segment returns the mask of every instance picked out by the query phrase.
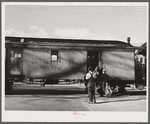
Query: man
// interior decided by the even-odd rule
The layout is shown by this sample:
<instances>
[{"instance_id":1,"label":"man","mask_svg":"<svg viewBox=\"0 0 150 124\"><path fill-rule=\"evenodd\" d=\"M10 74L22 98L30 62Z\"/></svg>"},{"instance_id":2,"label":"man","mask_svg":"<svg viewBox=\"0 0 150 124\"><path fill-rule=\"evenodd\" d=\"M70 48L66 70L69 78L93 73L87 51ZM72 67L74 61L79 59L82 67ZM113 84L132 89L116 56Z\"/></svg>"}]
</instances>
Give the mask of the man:
<instances>
[{"instance_id":1,"label":"man","mask_svg":"<svg viewBox=\"0 0 150 124\"><path fill-rule=\"evenodd\" d=\"M99 92L100 96L103 96L105 91L105 82L107 82L106 73L106 67L104 63L102 61L100 64L100 74L99 77L100 75L99 80L100 85L99 83L100 88L98 90L98 94Z\"/></svg>"},{"instance_id":2,"label":"man","mask_svg":"<svg viewBox=\"0 0 150 124\"><path fill-rule=\"evenodd\" d=\"M87 86L88 90L89 103L92 104L92 103L96 103L95 94L95 86L94 79L95 81L94 76L93 74L95 73L92 73L92 71L90 69L86 76L86 80L88 80Z\"/></svg>"},{"instance_id":3,"label":"man","mask_svg":"<svg viewBox=\"0 0 150 124\"><path fill-rule=\"evenodd\" d=\"M88 88L87 87L88 82L91 77L92 73L91 68L89 68L88 73L87 73L85 77L84 75L85 86L85 90L86 92Z\"/></svg>"}]
</instances>

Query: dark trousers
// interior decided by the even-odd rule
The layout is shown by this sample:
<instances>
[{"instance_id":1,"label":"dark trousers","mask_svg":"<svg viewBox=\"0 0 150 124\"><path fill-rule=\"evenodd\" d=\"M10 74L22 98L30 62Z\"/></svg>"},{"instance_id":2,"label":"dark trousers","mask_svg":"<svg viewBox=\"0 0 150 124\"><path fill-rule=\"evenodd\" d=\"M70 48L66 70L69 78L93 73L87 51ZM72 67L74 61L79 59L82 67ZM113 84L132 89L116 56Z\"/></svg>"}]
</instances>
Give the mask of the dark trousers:
<instances>
[{"instance_id":1,"label":"dark trousers","mask_svg":"<svg viewBox=\"0 0 150 124\"><path fill-rule=\"evenodd\" d=\"M94 88L91 86L88 87L88 92L89 102L95 102L96 104L95 93L95 88Z\"/></svg>"},{"instance_id":2,"label":"dark trousers","mask_svg":"<svg viewBox=\"0 0 150 124\"><path fill-rule=\"evenodd\" d=\"M88 80L85 79L84 81L85 83L85 91L89 91L86 89L88 89L87 84L88 84Z\"/></svg>"}]
</instances>

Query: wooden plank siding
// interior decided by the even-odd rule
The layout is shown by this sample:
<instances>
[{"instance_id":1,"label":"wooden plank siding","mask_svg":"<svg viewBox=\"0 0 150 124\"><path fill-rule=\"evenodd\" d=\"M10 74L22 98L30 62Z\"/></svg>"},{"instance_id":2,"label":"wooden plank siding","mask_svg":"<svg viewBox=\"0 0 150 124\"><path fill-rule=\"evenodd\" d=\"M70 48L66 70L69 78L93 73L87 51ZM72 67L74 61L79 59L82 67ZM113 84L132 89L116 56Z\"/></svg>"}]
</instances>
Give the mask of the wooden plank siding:
<instances>
[{"instance_id":1,"label":"wooden plank siding","mask_svg":"<svg viewBox=\"0 0 150 124\"><path fill-rule=\"evenodd\" d=\"M130 44L120 41L97 40L87 40L77 39L79 40L71 39L53 39L35 38L15 37L6 37L5 40L6 40L5 45L6 49L22 49L23 51L22 55L23 67L22 72L26 77L27 78L38 78L61 79L84 79L84 77L87 71L88 65L88 59L87 59L89 51L93 51L93 53L97 53L97 59L94 60L98 61L94 66L94 67L102 62L106 65L106 72L108 76L114 80L135 80L135 58L134 53L136 48L134 47ZM55 50L59 51L58 52L58 56L53 56L55 58L59 60L53 61L52 62L52 51L54 51ZM7 59L9 61L10 61L8 57Z\"/></svg>"},{"instance_id":2,"label":"wooden plank siding","mask_svg":"<svg viewBox=\"0 0 150 124\"><path fill-rule=\"evenodd\" d=\"M42 49L33 49L35 50L29 49L24 49L23 65L24 71L23 69L23 74L26 75L26 78L41 78L60 79L83 79L87 71L86 69L87 67L87 53L86 51L76 50L64 50L58 51L59 53L58 57L59 57L58 61L54 61L54 63L51 59L51 49L46 49L48 50Z\"/></svg>"}]
</instances>

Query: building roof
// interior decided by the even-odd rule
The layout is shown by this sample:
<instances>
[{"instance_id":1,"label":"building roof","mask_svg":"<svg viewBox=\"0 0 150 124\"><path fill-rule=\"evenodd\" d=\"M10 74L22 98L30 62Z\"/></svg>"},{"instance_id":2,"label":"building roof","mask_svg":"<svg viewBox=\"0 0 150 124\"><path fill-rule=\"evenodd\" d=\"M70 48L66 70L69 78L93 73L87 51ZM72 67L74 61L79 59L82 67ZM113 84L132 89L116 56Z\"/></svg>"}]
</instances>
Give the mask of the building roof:
<instances>
[{"instance_id":1,"label":"building roof","mask_svg":"<svg viewBox=\"0 0 150 124\"><path fill-rule=\"evenodd\" d=\"M136 53L136 55L141 55L146 56L147 43L146 41L145 43L141 45L141 49L139 49Z\"/></svg>"}]
</instances>

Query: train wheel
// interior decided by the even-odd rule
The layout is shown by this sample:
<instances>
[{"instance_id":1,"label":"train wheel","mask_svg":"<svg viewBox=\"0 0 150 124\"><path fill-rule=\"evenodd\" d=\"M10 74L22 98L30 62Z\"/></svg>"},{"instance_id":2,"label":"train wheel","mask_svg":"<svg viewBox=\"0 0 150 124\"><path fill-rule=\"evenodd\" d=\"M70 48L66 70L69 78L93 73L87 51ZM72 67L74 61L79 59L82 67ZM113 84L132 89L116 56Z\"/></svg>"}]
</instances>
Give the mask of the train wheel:
<instances>
[{"instance_id":1,"label":"train wheel","mask_svg":"<svg viewBox=\"0 0 150 124\"><path fill-rule=\"evenodd\" d=\"M142 90L143 90L145 86L142 84L138 84L136 85L137 89Z\"/></svg>"},{"instance_id":2,"label":"train wheel","mask_svg":"<svg viewBox=\"0 0 150 124\"><path fill-rule=\"evenodd\" d=\"M120 86L122 87L118 88L118 92L122 94L123 93L127 92L125 88L125 86Z\"/></svg>"},{"instance_id":3,"label":"train wheel","mask_svg":"<svg viewBox=\"0 0 150 124\"><path fill-rule=\"evenodd\" d=\"M111 89L111 86L107 83L106 82L105 91L105 96L109 98L113 97L112 96L112 92L113 93Z\"/></svg>"}]
</instances>

